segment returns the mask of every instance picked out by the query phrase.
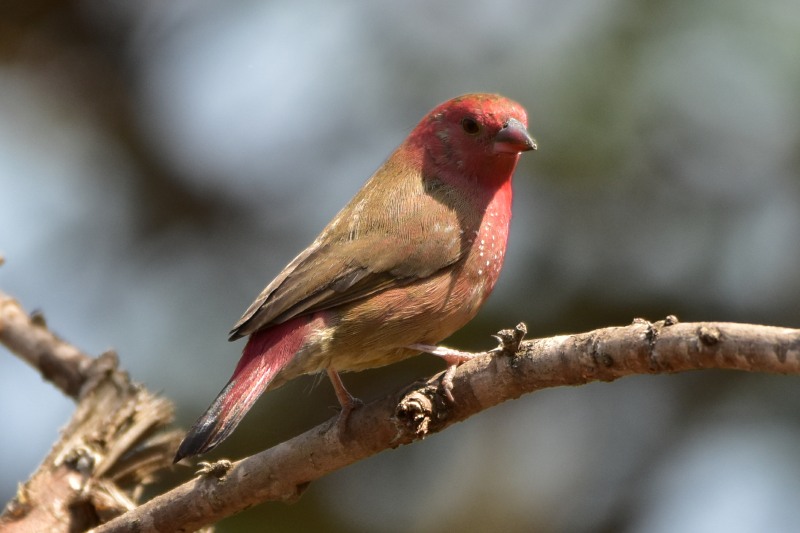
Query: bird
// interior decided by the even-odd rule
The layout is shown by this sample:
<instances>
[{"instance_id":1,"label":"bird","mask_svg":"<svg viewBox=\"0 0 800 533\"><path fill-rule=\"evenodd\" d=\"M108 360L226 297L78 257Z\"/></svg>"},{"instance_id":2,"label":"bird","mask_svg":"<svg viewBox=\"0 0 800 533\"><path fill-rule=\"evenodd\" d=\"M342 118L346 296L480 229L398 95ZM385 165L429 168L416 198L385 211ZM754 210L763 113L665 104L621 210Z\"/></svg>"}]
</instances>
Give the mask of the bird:
<instances>
[{"instance_id":1,"label":"bird","mask_svg":"<svg viewBox=\"0 0 800 533\"><path fill-rule=\"evenodd\" d=\"M432 109L413 129L408 136L307 248L294 258L257 297L230 331L229 340L249 337L231 378L205 413L193 425L178 448L174 461L208 452L228 437L263 392L272 390L301 375L326 372L341 406L340 423L361 403L346 390L339 373L381 367L424 352L444 357L450 371L467 358L467 353L437 345L472 319L493 289L504 260L511 216L512 177L521 154L538 148L527 128L527 113L519 103L497 94L473 93L453 98Z\"/></svg>"}]
</instances>

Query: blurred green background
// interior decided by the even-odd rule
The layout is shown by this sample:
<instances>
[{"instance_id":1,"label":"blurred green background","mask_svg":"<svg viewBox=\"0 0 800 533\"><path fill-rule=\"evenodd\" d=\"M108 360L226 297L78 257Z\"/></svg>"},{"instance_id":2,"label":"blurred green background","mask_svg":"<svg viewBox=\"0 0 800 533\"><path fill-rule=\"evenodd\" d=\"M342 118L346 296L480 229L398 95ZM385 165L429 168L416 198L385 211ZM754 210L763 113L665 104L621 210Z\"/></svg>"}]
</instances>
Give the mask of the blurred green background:
<instances>
[{"instance_id":1,"label":"blurred green background","mask_svg":"<svg viewBox=\"0 0 800 533\"><path fill-rule=\"evenodd\" d=\"M114 347L134 379L178 402L178 422L186 428L207 406L231 374L242 345L226 343L226 332L262 287L312 239L429 109L452 96L471 91L501 92L525 105L540 151L524 155L515 177L514 221L504 273L486 308L447 344L472 351L494 346L489 334L524 320L535 337L676 315L683 321L726 320L800 327L800 3L786 0L756 2L535 0L379 2L156 0L4 1L0 21L0 250L8 261L0 270L0 288L45 315L55 331L92 354ZM219 524L219 531L372 531L705 532L796 531L800 518L800 380L788 377L707 372L672 376L640 377L570 389L547 390L490 410L423 442L377 456L319 481L295 505L265 504ZM72 412L72 404L13 356L0 352L0 500L6 502L37 465ZM331 417L336 400L327 381L307 377L265 396L231 439L210 456L238 458L277 443ZM392 367L344 376L351 392L368 401L444 366L434 357L422 356ZM191 475L182 467L167 484Z\"/></svg>"}]
</instances>

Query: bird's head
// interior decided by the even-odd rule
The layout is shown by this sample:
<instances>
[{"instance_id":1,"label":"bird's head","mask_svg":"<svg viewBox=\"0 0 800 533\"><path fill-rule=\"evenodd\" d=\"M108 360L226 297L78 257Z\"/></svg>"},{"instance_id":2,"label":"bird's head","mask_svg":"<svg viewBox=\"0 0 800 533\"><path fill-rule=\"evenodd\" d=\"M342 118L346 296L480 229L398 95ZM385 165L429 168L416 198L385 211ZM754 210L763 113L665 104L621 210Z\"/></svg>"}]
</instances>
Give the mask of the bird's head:
<instances>
[{"instance_id":1,"label":"bird's head","mask_svg":"<svg viewBox=\"0 0 800 533\"><path fill-rule=\"evenodd\" d=\"M527 115L525 109L518 103L497 94L467 94L448 101L436 107L423 119L410 135L409 140L416 145L423 147L435 166L444 170L453 170L462 175L475 176L481 179L506 181L510 178L519 156L523 152L536 149L536 143L527 130Z\"/></svg>"}]
</instances>

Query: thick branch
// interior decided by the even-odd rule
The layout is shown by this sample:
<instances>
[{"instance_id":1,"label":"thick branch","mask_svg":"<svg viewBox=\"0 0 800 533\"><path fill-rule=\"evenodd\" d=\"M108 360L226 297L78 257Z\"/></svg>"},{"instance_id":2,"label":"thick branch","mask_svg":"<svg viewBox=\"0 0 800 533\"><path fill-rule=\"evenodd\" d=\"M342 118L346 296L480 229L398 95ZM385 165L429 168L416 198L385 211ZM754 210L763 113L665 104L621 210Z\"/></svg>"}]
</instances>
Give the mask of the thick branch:
<instances>
[{"instance_id":1,"label":"thick branch","mask_svg":"<svg viewBox=\"0 0 800 533\"><path fill-rule=\"evenodd\" d=\"M146 503L97 529L96 533L160 531L191 531L264 501L273 500L294 500L315 479L386 449L413 442L504 401L548 387L585 384L594 381L611 381L628 375L670 373L710 368L800 375L800 330L763 326L723 323L679 323L672 317L656 324L638 320L628 327L607 328L577 335L560 336L523 342L513 355L481 355L459 367L453 379L455 404L445 402L435 378L359 408L350 415L347 433L340 438L335 418L292 439L227 467L210 468L210 472Z\"/></svg>"}]
</instances>

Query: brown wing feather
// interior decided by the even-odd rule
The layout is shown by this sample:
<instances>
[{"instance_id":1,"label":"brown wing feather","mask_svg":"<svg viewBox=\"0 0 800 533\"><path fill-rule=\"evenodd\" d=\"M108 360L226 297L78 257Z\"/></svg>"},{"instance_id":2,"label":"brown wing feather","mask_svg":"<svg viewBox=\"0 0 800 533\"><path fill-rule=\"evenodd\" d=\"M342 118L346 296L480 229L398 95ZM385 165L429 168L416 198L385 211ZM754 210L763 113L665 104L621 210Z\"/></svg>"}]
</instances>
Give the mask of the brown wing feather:
<instances>
[{"instance_id":1,"label":"brown wing feather","mask_svg":"<svg viewBox=\"0 0 800 533\"><path fill-rule=\"evenodd\" d=\"M434 178L392 179L380 173L392 173L397 163L391 158L334 219L311 246L298 256L265 288L232 329L230 341L250 334L261 328L286 321L294 317L345 304L428 276L457 262L469 248L464 236L471 236L479 221L464 217L462 212L475 213L461 208L466 201L455 189Z\"/></svg>"}]
</instances>

